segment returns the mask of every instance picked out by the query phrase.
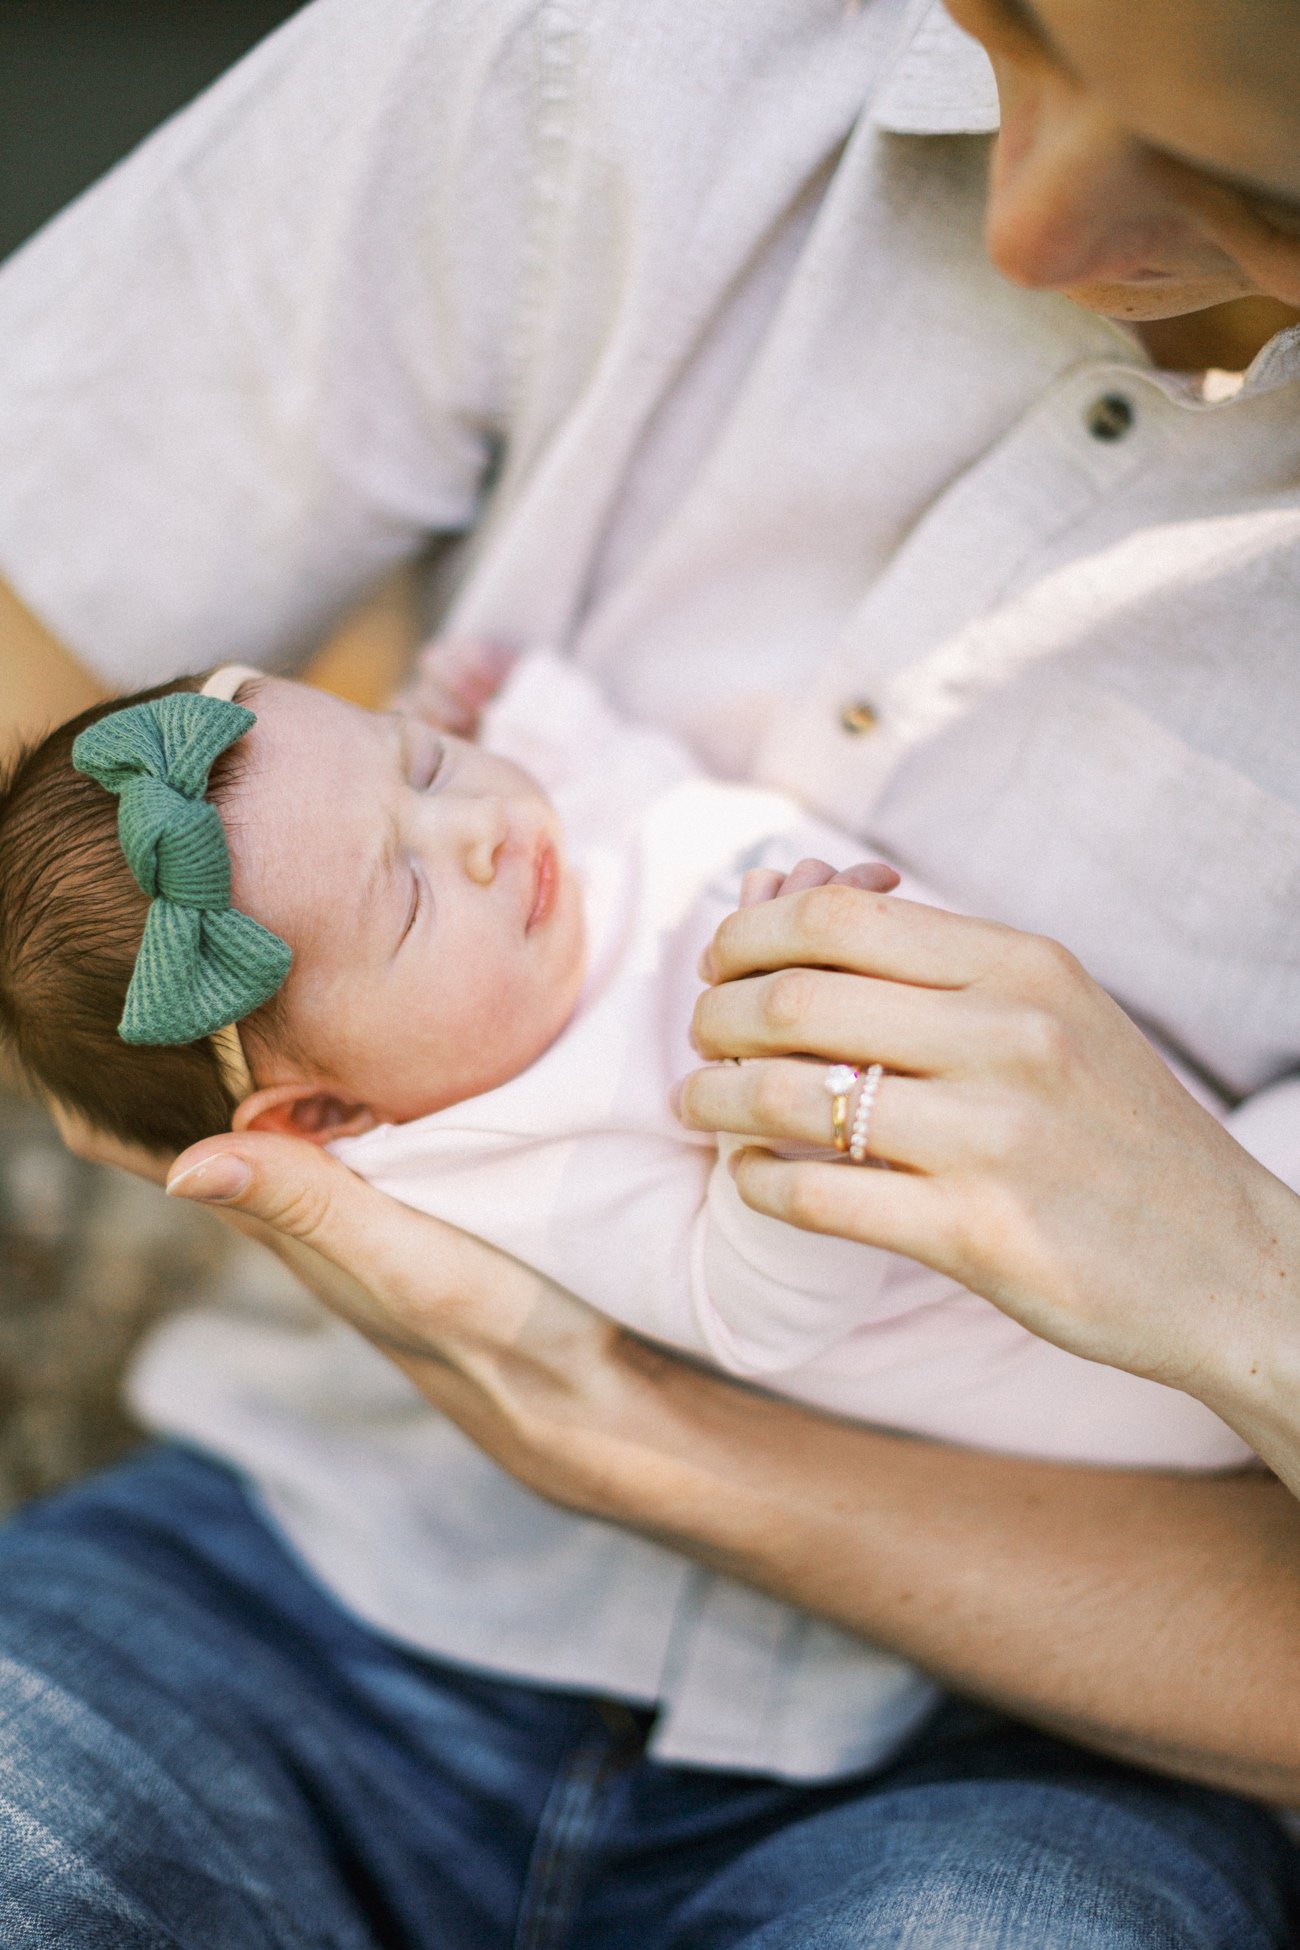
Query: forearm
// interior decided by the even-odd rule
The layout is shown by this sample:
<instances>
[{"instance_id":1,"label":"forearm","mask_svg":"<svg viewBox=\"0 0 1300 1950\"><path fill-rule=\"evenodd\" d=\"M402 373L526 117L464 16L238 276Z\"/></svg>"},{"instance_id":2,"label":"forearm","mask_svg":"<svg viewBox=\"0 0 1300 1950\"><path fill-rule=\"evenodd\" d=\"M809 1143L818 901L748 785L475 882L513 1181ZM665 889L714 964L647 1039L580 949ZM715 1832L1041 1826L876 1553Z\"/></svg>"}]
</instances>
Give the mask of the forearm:
<instances>
[{"instance_id":1,"label":"forearm","mask_svg":"<svg viewBox=\"0 0 1300 1950\"><path fill-rule=\"evenodd\" d=\"M1293 1497L1300 1498L1300 1332L1288 1329L1255 1355L1243 1358L1241 1373L1218 1372L1206 1377L1204 1386L1195 1390L1215 1412L1237 1430L1281 1481Z\"/></svg>"},{"instance_id":2,"label":"forearm","mask_svg":"<svg viewBox=\"0 0 1300 1950\"><path fill-rule=\"evenodd\" d=\"M1201 1304L1215 1331L1200 1338L1209 1346L1178 1380L1241 1435L1293 1493L1300 1498L1300 1198L1269 1172L1253 1169L1244 1201L1251 1218L1251 1251L1243 1252L1235 1286L1225 1279Z\"/></svg>"},{"instance_id":3,"label":"forearm","mask_svg":"<svg viewBox=\"0 0 1300 1950\"><path fill-rule=\"evenodd\" d=\"M501 1460L544 1493L630 1527L911 1658L948 1685L1100 1749L1156 1768L1283 1801L1300 1801L1300 1510L1282 1487L1262 1474L1197 1479L1033 1463L958 1450L833 1422L740 1389L623 1339L592 1358L580 1342L560 1365L546 1352L499 1365L489 1386L503 1415L484 1415L480 1389L416 1361L407 1371Z\"/></svg>"},{"instance_id":4,"label":"forearm","mask_svg":"<svg viewBox=\"0 0 1300 1950\"><path fill-rule=\"evenodd\" d=\"M948 1684L1101 1749L1169 1771L1300 1805L1300 1504L1264 1474L1195 1479L1001 1459L835 1422L687 1365L617 1329L516 1261L381 1197L319 1151L290 1139L245 1136L194 1147L170 1182L183 1195L235 1205L317 1250L336 1267L363 1267L370 1296L332 1298L486 1454L543 1497L646 1534L915 1660Z\"/></svg>"},{"instance_id":5,"label":"forearm","mask_svg":"<svg viewBox=\"0 0 1300 1950\"><path fill-rule=\"evenodd\" d=\"M37 619L2 578L0 583L0 761L21 739L39 734L100 700L106 694L102 686Z\"/></svg>"}]
</instances>

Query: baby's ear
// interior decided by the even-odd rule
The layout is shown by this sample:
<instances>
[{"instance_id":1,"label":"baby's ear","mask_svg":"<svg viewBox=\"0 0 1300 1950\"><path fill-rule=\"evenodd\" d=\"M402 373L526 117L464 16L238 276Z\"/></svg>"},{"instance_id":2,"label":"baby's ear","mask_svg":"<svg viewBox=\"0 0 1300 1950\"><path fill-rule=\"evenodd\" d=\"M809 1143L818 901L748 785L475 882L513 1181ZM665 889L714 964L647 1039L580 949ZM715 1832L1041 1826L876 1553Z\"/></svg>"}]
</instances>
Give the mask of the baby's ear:
<instances>
[{"instance_id":1,"label":"baby's ear","mask_svg":"<svg viewBox=\"0 0 1300 1950\"><path fill-rule=\"evenodd\" d=\"M379 1120L368 1106L347 1101L313 1083L303 1081L257 1090L238 1105L231 1122L233 1131L254 1130L299 1137L322 1146L339 1138L359 1135L375 1127Z\"/></svg>"}]
</instances>

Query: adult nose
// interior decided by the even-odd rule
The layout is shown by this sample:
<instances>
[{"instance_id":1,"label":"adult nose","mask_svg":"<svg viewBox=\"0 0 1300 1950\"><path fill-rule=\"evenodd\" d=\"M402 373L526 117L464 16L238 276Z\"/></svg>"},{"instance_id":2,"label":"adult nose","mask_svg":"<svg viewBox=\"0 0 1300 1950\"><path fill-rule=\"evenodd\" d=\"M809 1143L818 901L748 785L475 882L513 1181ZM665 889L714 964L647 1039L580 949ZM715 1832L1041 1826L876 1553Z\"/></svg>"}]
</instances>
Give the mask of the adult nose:
<instances>
[{"instance_id":1,"label":"adult nose","mask_svg":"<svg viewBox=\"0 0 1300 1950\"><path fill-rule=\"evenodd\" d=\"M1158 247L1171 215L1151 176L1144 149L1101 109L1060 81L1048 80L1003 100L1003 123L993 155L986 222L986 244L991 261L1011 281L1032 289L1066 288L1090 282L1123 281L1148 268L1158 269Z\"/></svg>"}]
</instances>

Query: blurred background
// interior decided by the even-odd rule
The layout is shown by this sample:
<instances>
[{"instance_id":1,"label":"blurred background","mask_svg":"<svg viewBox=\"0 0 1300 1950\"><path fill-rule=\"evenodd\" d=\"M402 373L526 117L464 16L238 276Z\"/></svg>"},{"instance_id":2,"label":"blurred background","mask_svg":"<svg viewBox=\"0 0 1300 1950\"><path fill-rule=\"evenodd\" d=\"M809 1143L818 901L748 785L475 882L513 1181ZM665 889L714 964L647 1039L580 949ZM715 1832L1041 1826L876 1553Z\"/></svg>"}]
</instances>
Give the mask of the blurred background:
<instances>
[{"instance_id":1,"label":"blurred background","mask_svg":"<svg viewBox=\"0 0 1300 1950\"><path fill-rule=\"evenodd\" d=\"M0 258L8 252L298 7L283 0L0 0Z\"/></svg>"},{"instance_id":2,"label":"blurred background","mask_svg":"<svg viewBox=\"0 0 1300 1950\"><path fill-rule=\"evenodd\" d=\"M279 1285L284 1278L266 1255L233 1241L210 1215L166 1201L154 1188L76 1161L62 1149L44 1114L0 1078L0 1513L112 1458L140 1439L119 1403L120 1374L141 1331L183 1299ZM296 8L282 0L0 0L0 257L10 250ZM377 619L373 611L344 629L329 655L342 678ZM379 628L393 629L393 599L380 599Z\"/></svg>"}]
</instances>

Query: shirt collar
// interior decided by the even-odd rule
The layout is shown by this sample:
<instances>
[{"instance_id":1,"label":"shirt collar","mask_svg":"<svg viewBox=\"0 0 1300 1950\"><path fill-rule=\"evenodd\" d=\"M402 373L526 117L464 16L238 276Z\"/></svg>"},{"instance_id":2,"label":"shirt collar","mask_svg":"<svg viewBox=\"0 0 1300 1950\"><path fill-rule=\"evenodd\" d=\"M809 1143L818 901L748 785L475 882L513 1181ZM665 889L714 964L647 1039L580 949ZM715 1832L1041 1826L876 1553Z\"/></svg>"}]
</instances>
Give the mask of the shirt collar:
<instances>
[{"instance_id":1,"label":"shirt collar","mask_svg":"<svg viewBox=\"0 0 1300 1950\"><path fill-rule=\"evenodd\" d=\"M999 125L999 106L993 71L981 45L957 27L938 0L919 0L911 11L911 23L905 26L898 51L868 113L877 126L892 133L924 135L995 132Z\"/></svg>"}]
</instances>

